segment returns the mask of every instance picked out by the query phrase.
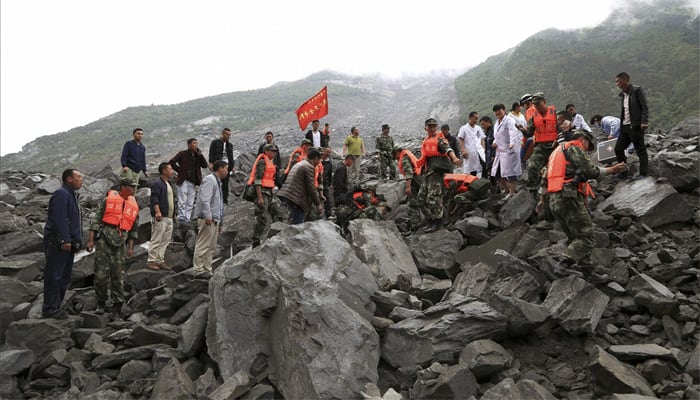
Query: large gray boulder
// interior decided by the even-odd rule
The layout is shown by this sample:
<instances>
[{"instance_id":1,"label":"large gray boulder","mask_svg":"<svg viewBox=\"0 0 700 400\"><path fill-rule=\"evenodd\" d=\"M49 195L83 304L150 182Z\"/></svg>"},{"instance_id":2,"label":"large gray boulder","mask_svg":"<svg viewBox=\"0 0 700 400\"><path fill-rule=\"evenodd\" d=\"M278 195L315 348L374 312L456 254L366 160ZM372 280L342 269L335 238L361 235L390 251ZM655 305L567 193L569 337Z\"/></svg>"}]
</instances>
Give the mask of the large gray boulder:
<instances>
[{"instance_id":1,"label":"large gray boulder","mask_svg":"<svg viewBox=\"0 0 700 400\"><path fill-rule=\"evenodd\" d=\"M327 221L318 221L289 227L249 253L226 260L210 280L210 310L206 336L209 354L218 364L222 378L226 379L240 371L248 371L256 360L267 359L273 371L270 379L286 398L358 398L365 383L377 381L377 367L379 359L379 338L371 323L374 307L369 296L378 289L370 268L359 260L351 246L340 235L337 226Z\"/></svg>"},{"instance_id":2,"label":"large gray boulder","mask_svg":"<svg viewBox=\"0 0 700 400\"><path fill-rule=\"evenodd\" d=\"M593 349L589 366L595 392L601 395L607 395L615 393L632 393L650 396L654 396L654 392L649 384L636 369L629 365L623 363L596 345Z\"/></svg>"},{"instance_id":3,"label":"large gray boulder","mask_svg":"<svg viewBox=\"0 0 700 400\"><path fill-rule=\"evenodd\" d=\"M578 277L572 276L554 281L542 305L551 312L553 319L557 321L562 328L573 335L584 334L592 334L595 330L609 302L609 297L599 290Z\"/></svg>"},{"instance_id":4,"label":"large gray boulder","mask_svg":"<svg viewBox=\"0 0 700 400\"><path fill-rule=\"evenodd\" d=\"M381 288L385 288L396 284L399 274L408 274L418 277L419 273L408 246L401 235L393 221L383 221L379 222L368 219L359 219L351 221L348 225L349 241L355 249L355 253L361 261L369 266Z\"/></svg>"},{"instance_id":5,"label":"large gray boulder","mask_svg":"<svg viewBox=\"0 0 700 400\"><path fill-rule=\"evenodd\" d=\"M556 400L555 396L551 394L548 390L533 380L525 379L515 382L510 378L506 378L486 391L481 398L481 400L519 400L523 399L532 400Z\"/></svg>"},{"instance_id":6,"label":"large gray boulder","mask_svg":"<svg viewBox=\"0 0 700 400\"><path fill-rule=\"evenodd\" d=\"M614 206L617 210L630 209L633 215L637 217L639 221L645 223L652 228L676 222L687 222L693 220L693 213L689 206L683 198L669 183L657 183L651 178L646 178L627 184L618 185L614 193L599 205L599 209L604 210L609 206Z\"/></svg>"},{"instance_id":7,"label":"large gray boulder","mask_svg":"<svg viewBox=\"0 0 700 400\"><path fill-rule=\"evenodd\" d=\"M528 190L520 190L516 195L509 199L499 212L499 219L503 227L509 227L523 224L528 219L535 209L536 204L535 200Z\"/></svg>"},{"instance_id":8,"label":"large gray boulder","mask_svg":"<svg viewBox=\"0 0 700 400\"><path fill-rule=\"evenodd\" d=\"M395 367L411 367L422 364L434 359L441 361L452 361L467 343L484 338L492 338L496 339L505 335L507 323L506 317L495 310L488 304L473 297L467 297L457 294L452 294L444 301L425 310L423 316L408 318L388 327L382 342L382 357L390 364Z\"/></svg>"},{"instance_id":9,"label":"large gray boulder","mask_svg":"<svg viewBox=\"0 0 700 400\"><path fill-rule=\"evenodd\" d=\"M430 274L442 278L448 278L452 279L459 272L458 265L455 261L454 255L458 252L464 243L464 239L459 231L442 229L428 234L413 236L408 239L408 243L412 254L415 259L418 270L422 273Z\"/></svg>"},{"instance_id":10,"label":"large gray boulder","mask_svg":"<svg viewBox=\"0 0 700 400\"><path fill-rule=\"evenodd\" d=\"M658 175L666 178L670 185L679 192L691 192L700 186L700 153L696 151L691 153L686 153L675 151L662 150L653 157L657 164Z\"/></svg>"}]
</instances>

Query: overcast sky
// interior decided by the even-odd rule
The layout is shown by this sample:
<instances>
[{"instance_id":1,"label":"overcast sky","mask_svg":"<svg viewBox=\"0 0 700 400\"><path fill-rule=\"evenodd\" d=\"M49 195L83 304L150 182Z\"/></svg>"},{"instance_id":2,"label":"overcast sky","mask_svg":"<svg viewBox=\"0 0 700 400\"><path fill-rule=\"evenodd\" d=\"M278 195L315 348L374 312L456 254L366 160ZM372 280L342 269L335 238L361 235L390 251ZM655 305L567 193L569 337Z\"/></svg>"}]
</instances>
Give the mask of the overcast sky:
<instances>
[{"instance_id":1,"label":"overcast sky","mask_svg":"<svg viewBox=\"0 0 700 400\"><path fill-rule=\"evenodd\" d=\"M37 137L69 130L132 106L176 103L216 94L267 87L277 82L298 80L323 69L355 74L380 73L392 77L441 69L462 70L516 45L529 36L547 28L571 29L599 25L620 0L579 0L567 2L552 0L391 1L379 0L329 1L236 1L84 0L3 0L0 4L0 123L0 154L20 151L22 146Z\"/></svg>"}]
</instances>

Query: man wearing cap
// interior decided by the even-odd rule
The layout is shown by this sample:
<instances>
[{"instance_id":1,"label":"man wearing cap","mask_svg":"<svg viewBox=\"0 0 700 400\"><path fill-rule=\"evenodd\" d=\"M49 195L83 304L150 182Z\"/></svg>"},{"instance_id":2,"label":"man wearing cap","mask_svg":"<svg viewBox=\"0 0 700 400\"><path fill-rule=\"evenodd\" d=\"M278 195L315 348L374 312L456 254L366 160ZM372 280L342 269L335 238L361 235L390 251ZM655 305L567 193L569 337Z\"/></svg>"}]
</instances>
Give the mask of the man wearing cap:
<instances>
[{"instance_id":1,"label":"man wearing cap","mask_svg":"<svg viewBox=\"0 0 700 400\"><path fill-rule=\"evenodd\" d=\"M346 138L343 145L342 153L343 157L350 154L353 158L353 162L350 177L350 181L352 185L357 185L360 179L360 175L361 157L365 157L365 147L358 128L352 126L351 131L351 135Z\"/></svg>"},{"instance_id":2,"label":"man wearing cap","mask_svg":"<svg viewBox=\"0 0 700 400\"><path fill-rule=\"evenodd\" d=\"M135 128L132 133L134 139L124 144L121 156L121 163L122 169L120 172L120 179L125 178L135 182L138 186L139 173L143 171L145 178L149 176L147 169L145 158L146 149L142 142L144 131L140 128Z\"/></svg>"},{"instance_id":3,"label":"man wearing cap","mask_svg":"<svg viewBox=\"0 0 700 400\"><path fill-rule=\"evenodd\" d=\"M527 184L528 189L532 194L534 198L537 198L537 192L539 184L541 178L540 171L546 164L551 153L558 134L558 130L556 114L556 110L554 106L547 106L546 99L543 93L536 93L532 98L534 104L535 110L528 119L527 136L534 138L534 149L528 160L527 167L527 175L528 179Z\"/></svg>"},{"instance_id":4,"label":"man wearing cap","mask_svg":"<svg viewBox=\"0 0 700 400\"><path fill-rule=\"evenodd\" d=\"M121 306L124 301L124 279L126 259L133 255L134 242L138 237L138 226L139 208L134 196L136 189L136 182L124 177L120 182L120 191L112 190L108 191L107 197L102 201L91 223L87 245L87 251L95 250L95 257L94 286L98 304L96 313L103 313L107 306L107 301L110 297L110 291L114 317L121 317Z\"/></svg>"},{"instance_id":5,"label":"man wearing cap","mask_svg":"<svg viewBox=\"0 0 700 400\"><path fill-rule=\"evenodd\" d=\"M621 72L616 76L615 80L616 86L622 91L619 93L621 108L620 119L622 122L622 126L619 137L616 143L615 150L616 157L618 162L626 162L626 156L625 149L632 143L639 158L639 177L642 178L648 176L648 156L644 139L644 135L645 131L648 127L648 110L647 101L643 89L639 86L631 85L629 73Z\"/></svg>"},{"instance_id":6,"label":"man wearing cap","mask_svg":"<svg viewBox=\"0 0 700 400\"><path fill-rule=\"evenodd\" d=\"M212 141L209 148L209 167L213 172L213 164L217 161L224 161L227 165L228 173L221 180L224 204L228 204L228 200L229 188L228 183L229 179L229 175L235 172L233 154L233 147L230 142L231 132L230 128L224 128L221 133L221 137Z\"/></svg>"},{"instance_id":7,"label":"man wearing cap","mask_svg":"<svg viewBox=\"0 0 700 400\"><path fill-rule=\"evenodd\" d=\"M390 131L390 127L387 123L381 126L382 132L376 139L375 146L376 155L379 160L379 179L396 179L396 168L394 164L393 154L394 144L393 138L389 135Z\"/></svg>"},{"instance_id":8,"label":"man wearing cap","mask_svg":"<svg viewBox=\"0 0 700 400\"><path fill-rule=\"evenodd\" d=\"M276 144L274 140L274 135L272 131L268 131L265 135L265 141L259 146L257 154L258 155L264 154L265 146L269 144ZM278 151L276 151L275 156L273 160L277 168L278 173L282 172L281 171L281 158Z\"/></svg>"},{"instance_id":9,"label":"man wearing cap","mask_svg":"<svg viewBox=\"0 0 700 400\"><path fill-rule=\"evenodd\" d=\"M202 180L202 174L201 169L209 167L207 161L198 146L198 142L196 138L191 138L187 140L187 149L177 153L169 162L173 170L178 173L176 184L177 189L178 211L178 221L190 221L194 205L196 191Z\"/></svg>"},{"instance_id":10,"label":"man wearing cap","mask_svg":"<svg viewBox=\"0 0 700 400\"><path fill-rule=\"evenodd\" d=\"M252 246L256 247L260 245L260 240L264 232L270 225L274 221L282 221L284 217L280 204L277 198L273 193L277 171L277 167L274 163L275 156L278 152L278 147L274 144L266 144L263 154L258 156L254 164L248 180L248 185L254 185L256 194L255 224L252 239Z\"/></svg>"},{"instance_id":11,"label":"man wearing cap","mask_svg":"<svg viewBox=\"0 0 700 400\"><path fill-rule=\"evenodd\" d=\"M421 149L421 157L417 163L424 177L424 181L419 190L418 199L421 203L424 222L428 225L426 232L437 230L440 226L443 214L443 179L445 173L451 173L455 165L459 165L460 161L441 132L438 134L438 123L436 119L430 118L425 121L425 130L427 134L423 141Z\"/></svg>"},{"instance_id":12,"label":"man wearing cap","mask_svg":"<svg viewBox=\"0 0 700 400\"><path fill-rule=\"evenodd\" d=\"M546 173L542 180L540 190L540 198L536 211L541 214L544 208L544 202L548 200L549 208L553 216L568 237L568 245L564 262L569 265L576 263L585 275L591 272L591 262L589 258L595 243L592 220L587 208L586 198L593 193L587 180L624 171L627 166L623 163L618 163L610 167L598 167L587 157L586 152L594 150L595 142L591 133L580 128L573 134L573 140L558 145L549 157Z\"/></svg>"},{"instance_id":13,"label":"man wearing cap","mask_svg":"<svg viewBox=\"0 0 700 400\"><path fill-rule=\"evenodd\" d=\"M408 225L410 230L416 230L421 221L421 204L418 199L418 195L423 179L417 158L410 150L396 147L394 153L399 167L399 171L405 180L405 186L404 193L406 197L406 202L409 208L407 215L408 219Z\"/></svg>"},{"instance_id":14,"label":"man wearing cap","mask_svg":"<svg viewBox=\"0 0 700 400\"><path fill-rule=\"evenodd\" d=\"M223 222L224 210L222 180L228 176L228 172L227 163L221 160L213 162L213 173L204 177L198 195L195 208L195 215L197 219L198 232L193 257L193 272L197 275L210 275L212 270L211 264L217 241L218 235L221 230L221 223Z\"/></svg>"}]
</instances>

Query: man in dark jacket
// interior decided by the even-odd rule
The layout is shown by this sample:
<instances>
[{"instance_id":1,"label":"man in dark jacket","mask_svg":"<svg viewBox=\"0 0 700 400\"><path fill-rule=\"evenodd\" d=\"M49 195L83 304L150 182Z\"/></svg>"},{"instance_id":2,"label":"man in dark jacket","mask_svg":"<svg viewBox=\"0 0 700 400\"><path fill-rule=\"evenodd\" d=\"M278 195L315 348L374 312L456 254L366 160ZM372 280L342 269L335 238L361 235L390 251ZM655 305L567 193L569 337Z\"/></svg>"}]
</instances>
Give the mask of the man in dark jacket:
<instances>
[{"instance_id":1,"label":"man in dark jacket","mask_svg":"<svg viewBox=\"0 0 700 400\"><path fill-rule=\"evenodd\" d=\"M211 171L215 161L222 161L228 164L228 174L221 180L224 203L228 205L228 195L229 191L228 186L229 177L235 170L234 165L232 144L230 142L231 132L229 128L223 128L220 139L216 139L211 142L209 150L209 167Z\"/></svg>"},{"instance_id":2,"label":"man in dark jacket","mask_svg":"<svg viewBox=\"0 0 700 400\"><path fill-rule=\"evenodd\" d=\"M59 310L71 279L71 275L74 258L74 253L82 247L82 226L81 213L76 192L82 187L83 177L79 171L72 169L66 169L62 175L63 186L54 192L49 202L48 214L44 230L44 248L46 259L46 266L44 272L44 296L42 310L42 317L47 318L64 318L68 316Z\"/></svg>"},{"instance_id":3,"label":"man in dark jacket","mask_svg":"<svg viewBox=\"0 0 700 400\"><path fill-rule=\"evenodd\" d=\"M335 170L332 179L333 183L334 203L335 207L339 204L341 200L341 196L345 195L349 191L348 184L348 179L349 175L347 170L352 167L354 159L352 155L346 155L344 160Z\"/></svg>"},{"instance_id":4,"label":"man in dark jacket","mask_svg":"<svg viewBox=\"0 0 700 400\"><path fill-rule=\"evenodd\" d=\"M323 205L321 202L315 182L315 167L321 162L321 154L315 149L310 149L306 158L293 166L282 189L278 192L278 196L286 203L290 210L292 224L298 224L303 223L305 219L305 215L309 213L311 206L316 206L319 216L323 211Z\"/></svg>"},{"instance_id":5,"label":"man in dark jacket","mask_svg":"<svg viewBox=\"0 0 700 400\"><path fill-rule=\"evenodd\" d=\"M171 268L165 263L164 258L165 252L172 236L173 228L175 203L172 188L169 182L173 172L172 166L168 163L164 162L159 165L159 179L154 182L151 187L150 206L151 216L153 220L152 224L150 246L149 245L147 267L154 270L170 270Z\"/></svg>"},{"instance_id":6,"label":"man in dark jacket","mask_svg":"<svg viewBox=\"0 0 700 400\"><path fill-rule=\"evenodd\" d=\"M323 131L318 128L320 124L319 120L312 120L312 129L307 131L305 138L311 141L313 147L319 148L322 147L329 147L329 133L324 129Z\"/></svg>"},{"instance_id":7,"label":"man in dark jacket","mask_svg":"<svg viewBox=\"0 0 700 400\"><path fill-rule=\"evenodd\" d=\"M189 221L192 215L196 191L196 187L200 185L202 180L201 168L207 168L207 161L198 146L198 141L194 138L189 138L187 142L188 149L178 152L169 162L173 170L178 173L176 184L177 185L178 217L178 221Z\"/></svg>"},{"instance_id":8,"label":"man in dark jacket","mask_svg":"<svg viewBox=\"0 0 700 400\"><path fill-rule=\"evenodd\" d=\"M630 84L630 77L628 73L622 72L616 76L615 81L617 87L621 89L620 95L621 101L621 110L620 119L622 123L621 131L615 147L615 153L618 162L626 162L625 150L631 142L639 158L639 179L648 176L648 156L644 139L644 135L645 131L648 127L648 109L645 95L641 87Z\"/></svg>"},{"instance_id":9,"label":"man in dark jacket","mask_svg":"<svg viewBox=\"0 0 700 400\"><path fill-rule=\"evenodd\" d=\"M132 133L134 139L126 142L123 147L120 161L121 161L122 170L120 172L120 179L126 178L137 183L138 186L139 174L142 170L145 177L149 176L147 169L145 157L146 149L142 142L144 131L140 128L135 128Z\"/></svg>"}]
</instances>

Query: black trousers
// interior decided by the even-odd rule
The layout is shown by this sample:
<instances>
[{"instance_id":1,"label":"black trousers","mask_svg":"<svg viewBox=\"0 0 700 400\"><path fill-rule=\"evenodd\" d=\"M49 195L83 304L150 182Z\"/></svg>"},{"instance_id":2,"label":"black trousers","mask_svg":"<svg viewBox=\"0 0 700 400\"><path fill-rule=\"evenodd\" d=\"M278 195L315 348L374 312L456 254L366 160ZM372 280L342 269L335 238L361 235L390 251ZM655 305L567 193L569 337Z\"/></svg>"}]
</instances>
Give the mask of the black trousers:
<instances>
[{"instance_id":1,"label":"black trousers","mask_svg":"<svg viewBox=\"0 0 700 400\"><path fill-rule=\"evenodd\" d=\"M627 160L625 153L625 149L632 143L639 158L640 167L639 168L639 174L646 176L648 175L648 156L645 143L644 142L644 131L639 126L623 125L615 147L616 158L618 162L626 162Z\"/></svg>"}]
</instances>

